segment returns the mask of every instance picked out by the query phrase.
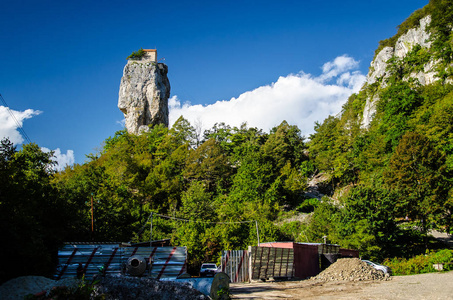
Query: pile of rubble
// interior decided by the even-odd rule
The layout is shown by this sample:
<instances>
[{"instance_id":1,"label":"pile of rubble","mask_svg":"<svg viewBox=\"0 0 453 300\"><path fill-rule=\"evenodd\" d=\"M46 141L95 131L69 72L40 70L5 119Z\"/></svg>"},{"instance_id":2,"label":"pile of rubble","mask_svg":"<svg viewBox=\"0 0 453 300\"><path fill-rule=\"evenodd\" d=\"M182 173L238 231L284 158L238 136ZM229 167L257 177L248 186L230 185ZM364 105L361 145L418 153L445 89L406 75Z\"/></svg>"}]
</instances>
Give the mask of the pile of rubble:
<instances>
[{"instance_id":1,"label":"pile of rubble","mask_svg":"<svg viewBox=\"0 0 453 300\"><path fill-rule=\"evenodd\" d=\"M312 278L312 280L323 281L359 281L382 280L388 280L390 279L389 275L382 273L384 272L379 271L368 265L364 262L357 258L343 258L338 260L326 269L316 276Z\"/></svg>"},{"instance_id":2,"label":"pile of rubble","mask_svg":"<svg viewBox=\"0 0 453 300\"><path fill-rule=\"evenodd\" d=\"M104 277L99 277L99 281L95 284L93 293L91 294L92 298L98 296L103 296L103 299L169 299L167 300L174 299L186 300L193 299L210 299L199 291L192 288L187 284L183 284L171 281L163 281L147 278L143 278L119 276L115 277L111 276L106 276Z\"/></svg>"},{"instance_id":3,"label":"pile of rubble","mask_svg":"<svg viewBox=\"0 0 453 300\"><path fill-rule=\"evenodd\" d=\"M133 277L117 276L97 276L94 280L93 290L89 296L92 299L146 299L177 299L181 300L202 299L210 299L199 291L190 287L188 283L179 283L171 281L159 281L154 279ZM67 278L58 281L39 276L23 276L11 280L5 283L0 286L0 299L7 300L23 299L28 295L35 295L37 299L47 299L51 298L51 292L58 288L65 288L69 291L74 291L81 284L80 280L73 278Z\"/></svg>"},{"instance_id":4,"label":"pile of rubble","mask_svg":"<svg viewBox=\"0 0 453 300\"><path fill-rule=\"evenodd\" d=\"M23 299L28 295L33 295L42 292L47 292L51 290L57 286L64 286L73 289L78 288L79 280L72 278L68 278L57 281L45 277L39 276L22 276L10 280L4 283L0 287L0 299L4 300Z\"/></svg>"}]
</instances>

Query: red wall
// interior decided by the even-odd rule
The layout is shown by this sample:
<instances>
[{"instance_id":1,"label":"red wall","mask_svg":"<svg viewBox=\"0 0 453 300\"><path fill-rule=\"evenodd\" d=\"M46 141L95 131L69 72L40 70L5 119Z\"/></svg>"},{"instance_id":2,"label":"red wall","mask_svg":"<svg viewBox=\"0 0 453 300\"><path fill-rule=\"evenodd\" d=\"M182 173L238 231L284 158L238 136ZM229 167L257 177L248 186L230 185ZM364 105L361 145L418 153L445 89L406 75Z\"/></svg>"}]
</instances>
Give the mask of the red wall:
<instances>
[{"instance_id":1,"label":"red wall","mask_svg":"<svg viewBox=\"0 0 453 300\"><path fill-rule=\"evenodd\" d=\"M319 264L319 260L318 247L315 245L298 244L294 244L294 256L295 272L295 276L301 279L304 279L312 276L316 276L320 271Z\"/></svg>"}]
</instances>

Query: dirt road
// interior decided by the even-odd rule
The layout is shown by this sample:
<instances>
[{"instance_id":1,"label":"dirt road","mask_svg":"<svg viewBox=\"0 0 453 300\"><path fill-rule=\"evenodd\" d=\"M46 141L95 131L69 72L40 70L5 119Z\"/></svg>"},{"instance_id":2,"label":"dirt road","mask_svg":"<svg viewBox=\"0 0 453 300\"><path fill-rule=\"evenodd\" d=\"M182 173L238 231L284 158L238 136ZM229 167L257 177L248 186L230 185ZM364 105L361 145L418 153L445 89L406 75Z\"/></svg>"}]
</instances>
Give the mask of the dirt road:
<instances>
[{"instance_id":1,"label":"dirt road","mask_svg":"<svg viewBox=\"0 0 453 300\"><path fill-rule=\"evenodd\" d=\"M233 299L412 299L453 299L453 271L444 273L434 273L406 276L394 276L388 281L346 282L329 282L325 283L308 280L301 281L271 282L244 284L232 284L230 286Z\"/></svg>"}]
</instances>

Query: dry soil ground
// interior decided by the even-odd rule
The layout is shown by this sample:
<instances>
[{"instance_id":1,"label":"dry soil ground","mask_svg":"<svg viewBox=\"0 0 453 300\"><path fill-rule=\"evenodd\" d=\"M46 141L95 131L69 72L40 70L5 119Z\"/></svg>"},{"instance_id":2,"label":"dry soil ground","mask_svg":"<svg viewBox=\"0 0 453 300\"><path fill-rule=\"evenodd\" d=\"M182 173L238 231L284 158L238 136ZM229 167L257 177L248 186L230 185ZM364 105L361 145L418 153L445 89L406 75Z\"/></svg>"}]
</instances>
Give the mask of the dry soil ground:
<instances>
[{"instance_id":1,"label":"dry soil ground","mask_svg":"<svg viewBox=\"0 0 453 300\"><path fill-rule=\"evenodd\" d=\"M394 276L388 281L334 282L318 282L310 280L298 281L276 282L268 282L244 284L231 284L231 292L234 299L412 299L453 299L453 271L444 273L434 273L406 276Z\"/></svg>"}]
</instances>

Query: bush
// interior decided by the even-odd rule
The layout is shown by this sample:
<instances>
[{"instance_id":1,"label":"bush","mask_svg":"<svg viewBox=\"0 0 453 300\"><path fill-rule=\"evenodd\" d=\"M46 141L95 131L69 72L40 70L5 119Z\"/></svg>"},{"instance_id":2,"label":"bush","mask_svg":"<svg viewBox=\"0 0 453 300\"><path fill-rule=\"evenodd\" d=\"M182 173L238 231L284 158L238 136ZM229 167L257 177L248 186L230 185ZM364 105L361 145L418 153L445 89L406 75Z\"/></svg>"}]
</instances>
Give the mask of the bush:
<instances>
[{"instance_id":1,"label":"bush","mask_svg":"<svg viewBox=\"0 0 453 300\"><path fill-rule=\"evenodd\" d=\"M431 255L429 261L432 264L444 264L444 268L443 269L447 271L452 270L453 268L451 263L453 259L453 251L448 249L443 249Z\"/></svg>"},{"instance_id":2,"label":"bush","mask_svg":"<svg viewBox=\"0 0 453 300\"><path fill-rule=\"evenodd\" d=\"M383 264L389 266L392 270L393 275L410 275L426 273L433 271L430 270L429 257L424 255L419 255L409 259L401 258L394 258L391 260L386 259Z\"/></svg>"},{"instance_id":3,"label":"bush","mask_svg":"<svg viewBox=\"0 0 453 300\"><path fill-rule=\"evenodd\" d=\"M285 223L280 226L280 231L285 234L285 239L288 240L292 240L296 242L304 242L308 241L306 236L305 234L306 228L306 224L300 221L290 221L292 222Z\"/></svg>"},{"instance_id":4,"label":"bush","mask_svg":"<svg viewBox=\"0 0 453 300\"><path fill-rule=\"evenodd\" d=\"M315 208L319 205L319 200L315 198L305 199L297 208L297 210L301 212L308 213L313 212Z\"/></svg>"},{"instance_id":5,"label":"bush","mask_svg":"<svg viewBox=\"0 0 453 300\"><path fill-rule=\"evenodd\" d=\"M444 264L444 270L448 271L453 269L451 262L453 259L453 254L452 250L446 249L435 252L431 252L425 255L419 255L409 259L401 258L386 259L383 264L388 266L392 269L393 275L411 275L433 272L437 271L431 265L440 263Z\"/></svg>"},{"instance_id":6,"label":"bush","mask_svg":"<svg viewBox=\"0 0 453 300\"><path fill-rule=\"evenodd\" d=\"M126 58L128 59L139 59L145 55L145 50L144 52L143 48L140 48L138 51L132 52L133 53Z\"/></svg>"}]
</instances>

